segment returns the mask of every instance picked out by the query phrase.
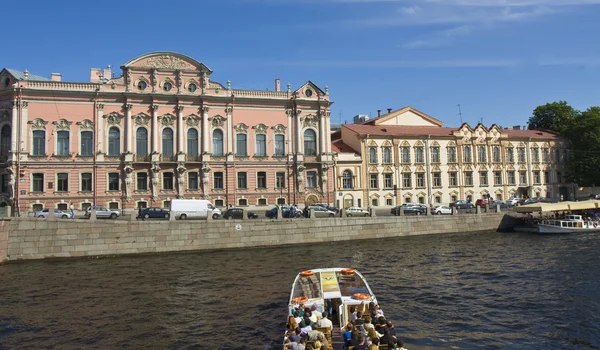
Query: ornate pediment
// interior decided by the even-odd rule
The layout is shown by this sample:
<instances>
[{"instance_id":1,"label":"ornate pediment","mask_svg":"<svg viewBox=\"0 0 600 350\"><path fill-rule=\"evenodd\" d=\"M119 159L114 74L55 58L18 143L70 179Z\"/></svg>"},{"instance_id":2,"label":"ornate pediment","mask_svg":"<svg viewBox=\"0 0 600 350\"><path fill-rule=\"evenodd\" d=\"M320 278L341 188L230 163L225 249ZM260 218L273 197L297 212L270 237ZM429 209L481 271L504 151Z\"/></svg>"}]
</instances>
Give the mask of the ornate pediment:
<instances>
[{"instance_id":1,"label":"ornate pediment","mask_svg":"<svg viewBox=\"0 0 600 350\"><path fill-rule=\"evenodd\" d=\"M275 134L285 134L287 127L281 124L278 124L272 127L272 130L273 128Z\"/></svg>"},{"instance_id":2,"label":"ornate pediment","mask_svg":"<svg viewBox=\"0 0 600 350\"><path fill-rule=\"evenodd\" d=\"M425 170L423 166L422 165L418 165L416 169L416 172L425 172Z\"/></svg>"},{"instance_id":3,"label":"ornate pediment","mask_svg":"<svg viewBox=\"0 0 600 350\"><path fill-rule=\"evenodd\" d=\"M226 118L225 118L220 115L215 115L214 117L210 118L211 123L213 127L221 127L224 125Z\"/></svg>"},{"instance_id":4,"label":"ornate pediment","mask_svg":"<svg viewBox=\"0 0 600 350\"><path fill-rule=\"evenodd\" d=\"M409 141L408 143L406 140L402 142L400 146L403 147L410 147Z\"/></svg>"},{"instance_id":5,"label":"ornate pediment","mask_svg":"<svg viewBox=\"0 0 600 350\"><path fill-rule=\"evenodd\" d=\"M60 119L60 120L52 122L56 130L63 130L67 131L70 129L70 125L72 125L72 122L70 122L65 119Z\"/></svg>"},{"instance_id":6,"label":"ornate pediment","mask_svg":"<svg viewBox=\"0 0 600 350\"><path fill-rule=\"evenodd\" d=\"M255 133L260 134L265 134L267 131L268 127L265 125L261 123L252 127L255 131Z\"/></svg>"},{"instance_id":7,"label":"ornate pediment","mask_svg":"<svg viewBox=\"0 0 600 350\"><path fill-rule=\"evenodd\" d=\"M512 171L516 170L515 169L513 165L511 164L512 165L508 165L507 170Z\"/></svg>"},{"instance_id":8,"label":"ornate pediment","mask_svg":"<svg viewBox=\"0 0 600 350\"><path fill-rule=\"evenodd\" d=\"M392 143L388 140L385 140L382 145L384 147L392 147Z\"/></svg>"},{"instance_id":9,"label":"ornate pediment","mask_svg":"<svg viewBox=\"0 0 600 350\"><path fill-rule=\"evenodd\" d=\"M235 132L238 133L247 133L248 129L248 127L247 125L243 123L238 123L234 128Z\"/></svg>"},{"instance_id":10,"label":"ornate pediment","mask_svg":"<svg viewBox=\"0 0 600 350\"><path fill-rule=\"evenodd\" d=\"M80 130L93 131L94 127L94 123L91 121L87 119L84 120L76 123L80 128Z\"/></svg>"},{"instance_id":11,"label":"ornate pediment","mask_svg":"<svg viewBox=\"0 0 600 350\"><path fill-rule=\"evenodd\" d=\"M469 189L469 191L468 189L465 193L468 195L473 195L474 193L474 191L473 191Z\"/></svg>"},{"instance_id":12,"label":"ornate pediment","mask_svg":"<svg viewBox=\"0 0 600 350\"><path fill-rule=\"evenodd\" d=\"M457 170L456 166L454 165L450 165L448 169L449 172L456 172Z\"/></svg>"},{"instance_id":13,"label":"ornate pediment","mask_svg":"<svg viewBox=\"0 0 600 350\"><path fill-rule=\"evenodd\" d=\"M171 126L173 125L176 118L174 115L168 113L159 117L159 119L162 125L165 126Z\"/></svg>"},{"instance_id":14,"label":"ornate pediment","mask_svg":"<svg viewBox=\"0 0 600 350\"><path fill-rule=\"evenodd\" d=\"M302 123L305 128L310 127L312 127L316 128L318 124L320 117L312 114L311 114L304 116L302 119Z\"/></svg>"},{"instance_id":15,"label":"ornate pediment","mask_svg":"<svg viewBox=\"0 0 600 350\"><path fill-rule=\"evenodd\" d=\"M501 171L502 169L500 165L495 165L494 168L495 171Z\"/></svg>"},{"instance_id":16,"label":"ornate pediment","mask_svg":"<svg viewBox=\"0 0 600 350\"><path fill-rule=\"evenodd\" d=\"M143 113L138 113L138 114L132 117L136 126L147 126L152 118L152 117L147 114L142 112Z\"/></svg>"},{"instance_id":17,"label":"ornate pediment","mask_svg":"<svg viewBox=\"0 0 600 350\"><path fill-rule=\"evenodd\" d=\"M402 168L402 172L405 173L410 173L411 171L410 167L409 166L405 166Z\"/></svg>"},{"instance_id":18,"label":"ornate pediment","mask_svg":"<svg viewBox=\"0 0 600 350\"><path fill-rule=\"evenodd\" d=\"M420 140L416 142L414 146L417 147L422 147L424 146L423 142L421 142Z\"/></svg>"},{"instance_id":19,"label":"ornate pediment","mask_svg":"<svg viewBox=\"0 0 600 350\"><path fill-rule=\"evenodd\" d=\"M112 112L104 116L108 125L120 125L123 118L123 115L120 114L115 112Z\"/></svg>"},{"instance_id":20,"label":"ornate pediment","mask_svg":"<svg viewBox=\"0 0 600 350\"><path fill-rule=\"evenodd\" d=\"M189 127L198 127L200 124L201 118L193 113L185 118L186 122L186 125Z\"/></svg>"},{"instance_id":21,"label":"ornate pediment","mask_svg":"<svg viewBox=\"0 0 600 350\"><path fill-rule=\"evenodd\" d=\"M480 164L480 170L488 170L486 165L484 164Z\"/></svg>"},{"instance_id":22,"label":"ornate pediment","mask_svg":"<svg viewBox=\"0 0 600 350\"><path fill-rule=\"evenodd\" d=\"M431 147L438 147L440 146L438 142L437 141L433 141L433 144L432 142Z\"/></svg>"},{"instance_id":23,"label":"ornate pediment","mask_svg":"<svg viewBox=\"0 0 600 350\"><path fill-rule=\"evenodd\" d=\"M136 66L147 68L163 69L186 70L194 70L198 68L189 62L173 55L169 54L160 54L141 60Z\"/></svg>"},{"instance_id":24,"label":"ornate pediment","mask_svg":"<svg viewBox=\"0 0 600 350\"><path fill-rule=\"evenodd\" d=\"M393 173L393 168L392 170L391 166L387 165L384 168L383 173Z\"/></svg>"},{"instance_id":25,"label":"ornate pediment","mask_svg":"<svg viewBox=\"0 0 600 350\"><path fill-rule=\"evenodd\" d=\"M48 123L48 122L40 118L37 118L32 121L28 122L31 126L31 129L34 130L45 130Z\"/></svg>"},{"instance_id":26,"label":"ornate pediment","mask_svg":"<svg viewBox=\"0 0 600 350\"><path fill-rule=\"evenodd\" d=\"M369 169L369 173L378 173L378 170L376 166L370 166Z\"/></svg>"},{"instance_id":27,"label":"ornate pediment","mask_svg":"<svg viewBox=\"0 0 600 350\"><path fill-rule=\"evenodd\" d=\"M369 140L368 145L370 147L376 147L378 146L376 142L373 140Z\"/></svg>"},{"instance_id":28,"label":"ornate pediment","mask_svg":"<svg viewBox=\"0 0 600 350\"><path fill-rule=\"evenodd\" d=\"M434 165L432 168L432 172L439 172L441 171L439 166L438 165Z\"/></svg>"},{"instance_id":29,"label":"ornate pediment","mask_svg":"<svg viewBox=\"0 0 600 350\"><path fill-rule=\"evenodd\" d=\"M519 170L524 171L528 170L527 169L525 165L520 165L519 168Z\"/></svg>"},{"instance_id":30,"label":"ornate pediment","mask_svg":"<svg viewBox=\"0 0 600 350\"><path fill-rule=\"evenodd\" d=\"M467 171L471 171L474 169L472 169L471 165L466 165L465 170Z\"/></svg>"}]
</instances>

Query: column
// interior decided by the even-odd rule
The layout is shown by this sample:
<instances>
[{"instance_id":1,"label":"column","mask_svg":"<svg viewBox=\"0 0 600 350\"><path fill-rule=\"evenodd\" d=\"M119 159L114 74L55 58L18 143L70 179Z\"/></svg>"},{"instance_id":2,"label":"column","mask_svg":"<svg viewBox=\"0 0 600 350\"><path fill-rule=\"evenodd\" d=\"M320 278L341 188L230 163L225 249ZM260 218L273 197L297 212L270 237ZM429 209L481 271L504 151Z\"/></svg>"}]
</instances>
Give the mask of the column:
<instances>
[{"instance_id":1,"label":"column","mask_svg":"<svg viewBox=\"0 0 600 350\"><path fill-rule=\"evenodd\" d=\"M208 121L208 117L209 107L207 106L203 106L202 109L202 152L204 153L208 153L209 151L208 143L210 138L210 127Z\"/></svg>"},{"instance_id":2,"label":"column","mask_svg":"<svg viewBox=\"0 0 600 350\"><path fill-rule=\"evenodd\" d=\"M326 111L326 126L325 130L326 138L325 142L326 144L326 151L327 153L331 153L331 126L330 111Z\"/></svg>"},{"instance_id":3,"label":"column","mask_svg":"<svg viewBox=\"0 0 600 350\"><path fill-rule=\"evenodd\" d=\"M18 101L14 99L13 104L11 119L11 150L14 155L16 155L18 150L17 140L18 130ZM28 125L21 125L21 129L26 129Z\"/></svg>"},{"instance_id":4,"label":"column","mask_svg":"<svg viewBox=\"0 0 600 350\"><path fill-rule=\"evenodd\" d=\"M303 153L303 150L300 149L300 115L302 111L303 110L297 109L296 110L296 114L294 120L294 134L293 139L294 137L295 152L298 153Z\"/></svg>"},{"instance_id":5,"label":"column","mask_svg":"<svg viewBox=\"0 0 600 350\"><path fill-rule=\"evenodd\" d=\"M103 111L104 105L102 104L97 104L97 112L96 125L94 125L96 135L95 133L94 137L96 142L98 146L97 145L97 149L98 152L103 152L104 146L103 147L104 135L104 125L103 116L104 112Z\"/></svg>"},{"instance_id":6,"label":"column","mask_svg":"<svg viewBox=\"0 0 600 350\"><path fill-rule=\"evenodd\" d=\"M292 141L291 143L292 137L292 110L288 109L286 109L287 118L286 133L286 145L285 143L286 150L285 148L286 153L292 153L290 148L292 147Z\"/></svg>"},{"instance_id":7,"label":"column","mask_svg":"<svg viewBox=\"0 0 600 350\"><path fill-rule=\"evenodd\" d=\"M158 132L159 125L158 124L158 115L157 117L158 109L158 105L153 105L151 106L152 110L152 135L151 133L152 141L152 152L155 153L159 153Z\"/></svg>"},{"instance_id":8,"label":"column","mask_svg":"<svg viewBox=\"0 0 600 350\"><path fill-rule=\"evenodd\" d=\"M178 147L177 151L180 152L184 152L185 150L183 140L184 139L183 135L184 131L183 122L183 112L184 106L178 104L177 109L177 118L178 118L177 122L178 130L177 135Z\"/></svg>"},{"instance_id":9,"label":"column","mask_svg":"<svg viewBox=\"0 0 600 350\"><path fill-rule=\"evenodd\" d=\"M234 153L233 142L234 137L233 132L232 110L233 108L231 106L227 106L225 110L226 116L226 121L227 129L226 133L227 141L227 149L224 154ZM251 141L247 140L247 144Z\"/></svg>"},{"instance_id":10,"label":"column","mask_svg":"<svg viewBox=\"0 0 600 350\"><path fill-rule=\"evenodd\" d=\"M133 141L133 128L132 126L133 122L131 114L132 104L125 104L125 120L124 124L125 130L125 153L129 152L133 153L134 152Z\"/></svg>"},{"instance_id":11,"label":"column","mask_svg":"<svg viewBox=\"0 0 600 350\"><path fill-rule=\"evenodd\" d=\"M27 133L28 127L27 129L28 121L28 102L26 101L21 101L22 108L21 111L21 130L20 147L22 151L22 152L27 153L29 149L29 144L28 140L29 140ZM46 136L49 137L49 135Z\"/></svg>"},{"instance_id":12,"label":"column","mask_svg":"<svg viewBox=\"0 0 600 350\"><path fill-rule=\"evenodd\" d=\"M325 149L325 130L324 132L325 126L325 113L321 112L319 116L319 151L316 153L319 154L326 152Z\"/></svg>"}]
</instances>

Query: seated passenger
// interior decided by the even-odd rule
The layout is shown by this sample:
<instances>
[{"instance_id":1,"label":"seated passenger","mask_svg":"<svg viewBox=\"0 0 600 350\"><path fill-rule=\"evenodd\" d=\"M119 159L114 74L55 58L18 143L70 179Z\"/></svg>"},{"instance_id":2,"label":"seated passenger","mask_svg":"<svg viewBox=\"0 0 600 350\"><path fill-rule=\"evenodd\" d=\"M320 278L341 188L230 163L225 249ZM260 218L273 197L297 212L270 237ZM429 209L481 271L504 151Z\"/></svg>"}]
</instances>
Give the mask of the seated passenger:
<instances>
[{"instance_id":1,"label":"seated passenger","mask_svg":"<svg viewBox=\"0 0 600 350\"><path fill-rule=\"evenodd\" d=\"M319 334L323 334L323 333L317 330L310 330L306 335L306 339L309 341L314 341L318 340L318 338Z\"/></svg>"},{"instance_id":2,"label":"seated passenger","mask_svg":"<svg viewBox=\"0 0 600 350\"><path fill-rule=\"evenodd\" d=\"M346 327L346 331L343 333L344 347L347 348L350 344L351 346L350 342L352 337L352 333L354 329L354 325L352 323L348 323Z\"/></svg>"},{"instance_id":3,"label":"seated passenger","mask_svg":"<svg viewBox=\"0 0 600 350\"><path fill-rule=\"evenodd\" d=\"M328 319L328 314L325 310L322 314L322 318L317 322L317 326L320 327L327 327L331 329L332 329L332 321Z\"/></svg>"},{"instance_id":4,"label":"seated passenger","mask_svg":"<svg viewBox=\"0 0 600 350\"><path fill-rule=\"evenodd\" d=\"M294 342L296 343L300 341L301 337L300 338L301 330L298 326L292 334L290 331L291 335L287 338L292 342Z\"/></svg>"},{"instance_id":5,"label":"seated passenger","mask_svg":"<svg viewBox=\"0 0 600 350\"><path fill-rule=\"evenodd\" d=\"M322 348L322 343L318 340L316 341L315 341L314 345L314 349L317 350L321 350Z\"/></svg>"},{"instance_id":6,"label":"seated passenger","mask_svg":"<svg viewBox=\"0 0 600 350\"><path fill-rule=\"evenodd\" d=\"M388 344L392 343L396 341L396 338L390 333L390 329L387 327L386 326L383 330L383 334L379 339L381 344ZM389 349L393 349L393 346L392 348Z\"/></svg>"},{"instance_id":7,"label":"seated passenger","mask_svg":"<svg viewBox=\"0 0 600 350\"><path fill-rule=\"evenodd\" d=\"M354 319L354 322L356 326L362 326L363 323L364 325L364 320L362 318L362 313L360 312L358 312L356 313L357 317L355 321Z\"/></svg>"},{"instance_id":8,"label":"seated passenger","mask_svg":"<svg viewBox=\"0 0 600 350\"><path fill-rule=\"evenodd\" d=\"M295 330L298 326L298 325L294 317L295 316L289 316L287 326L287 330Z\"/></svg>"},{"instance_id":9,"label":"seated passenger","mask_svg":"<svg viewBox=\"0 0 600 350\"><path fill-rule=\"evenodd\" d=\"M379 349L379 339L375 338L376 339L372 339L371 344L369 347L369 350L375 350Z\"/></svg>"},{"instance_id":10,"label":"seated passenger","mask_svg":"<svg viewBox=\"0 0 600 350\"><path fill-rule=\"evenodd\" d=\"M353 306L351 306L350 309L350 321L355 321L358 317L356 310L357 309Z\"/></svg>"},{"instance_id":11,"label":"seated passenger","mask_svg":"<svg viewBox=\"0 0 600 350\"><path fill-rule=\"evenodd\" d=\"M300 315L300 311L298 310L297 309L294 313L294 318L297 324L298 324L302 321L302 317Z\"/></svg>"},{"instance_id":12,"label":"seated passenger","mask_svg":"<svg viewBox=\"0 0 600 350\"><path fill-rule=\"evenodd\" d=\"M326 338L324 333L321 332L318 336L317 338L319 342L321 342L323 349L326 350L328 349L328 342L327 338Z\"/></svg>"},{"instance_id":13,"label":"seated passenger","mask_svg":"<svg viewBox=\"0 0 600 350\"><path fill-rule=\"evenodd\" d=\"M359 333L357 337L353 340L351 341L351 345L354 346L354 350L368 350L368 344L365 337L361 334L363 333Z\"/></svg>"}]
</instances>

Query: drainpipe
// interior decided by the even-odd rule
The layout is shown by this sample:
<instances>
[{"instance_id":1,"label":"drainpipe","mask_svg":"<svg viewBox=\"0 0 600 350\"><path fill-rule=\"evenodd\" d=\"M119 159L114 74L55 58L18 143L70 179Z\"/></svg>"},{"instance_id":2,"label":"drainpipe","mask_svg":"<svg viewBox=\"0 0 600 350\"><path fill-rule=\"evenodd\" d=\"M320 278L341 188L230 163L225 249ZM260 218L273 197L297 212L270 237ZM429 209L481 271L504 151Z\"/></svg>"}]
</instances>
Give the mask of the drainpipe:
<instances>
[{"instance_id":1,"label":"drainpipe","mask_svg":"<svg viewBox=\"0 0 600 350\"><path fill-rule=\"evenodd\" d=\"M297 153L298 151L296 145L299 140L295 140L292 144L293 168L292 172L294 187L293 196L294 200L294 204L297 204L296 192L298 192L297 171ZM296 137L297 132L296 127L297 123L296 122L297 114L296 116L297 106L295 97L295 93L291 99L292 109L292 126L293 124L292 138Z\"/></svg>"},{"instance_id":2,"label":"drainpipe","mask_svg":"<svg viewBox=\"0 0 600 350\"><path fill-rule=\"evenodd\" d=\"M94 144L93 167L93 205L96 206L97 204L97 162L98 144L97 139L102 135L98 135L98 131L97 108L97 102L100 88L98 87L95 91L95 95L93 105L93 121L95 130L94 131L95 140Z\"/></svg>"},{"instance_id":3,"label":"drainpipe","mask_svg":"<svg viewBox=\"0 0 600 350\"><path fill-rule=\"evenodd\" d=\"M17 125L16 126L18 131L17 134L17 167L15 177L15 182L14 205L16 207L14 211L17 217L20 217L20 196L19 194L20 190L19 186L20 180L20 166L21 144L21 129L23 128L22 121L22 86L19 86L18 98L17 101L18 105L17 112L18 112Z\"/></svg>"}]
</instances>

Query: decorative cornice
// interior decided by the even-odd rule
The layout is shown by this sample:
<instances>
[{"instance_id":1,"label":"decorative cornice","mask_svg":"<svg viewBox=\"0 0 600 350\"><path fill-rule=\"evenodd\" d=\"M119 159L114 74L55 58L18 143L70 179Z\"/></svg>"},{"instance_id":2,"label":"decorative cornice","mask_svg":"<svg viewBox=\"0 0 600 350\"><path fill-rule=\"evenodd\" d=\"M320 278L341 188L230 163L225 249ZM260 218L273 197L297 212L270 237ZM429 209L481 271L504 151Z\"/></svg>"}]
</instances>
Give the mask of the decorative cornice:
<instances>
[{"instance_id":1,"label":"decorative cornice","mask_svg":"<svg viewBox=\"0 0 600 350\"><path fill-rule=\"evenodd\" d=\"M31 125L31 129L34 130L45 130L48 123L48 122L40 118L36 118L36 119L27 123Z\"/></svg>"},{"instance_id":2,"label":"decorative cornice","mask_svg":"<svg viewBox=\"0 0 600 350\"><path fill-rule=\"evenodd\" d=\"M104 104L97 104L97 108L99 111L103 111L104 107Z\"/></svg>"},{"instance_id":3,"label":"decorative cornice","mask_svg":"<svg viewBox=\"0 0 600 350\"><path fill-rule=\"evenodd\" d=\"M201 108L202 112L207 113L209 112L210 108L209 106L202 106Z\"/></svg>"},{"instance_id":4,"label":"decorative cornice","mask_svg":"<svg viewBox=\"0 0 600 350\"><path fill-rule=\"evenodd\" d=\"M52 122L56 130L68 130L70 129L70 125L72 125L72 122L70 122L64 119L60 119L60 120Z\"/></svg>"},{"instance_id":5,"label":"decorative cornice","mask_svg":"<svg viewBox=\"0 0 600 350\"><path fill-rule=\"evenodd\" d=\"M82 130L86 130L93 131L94 127L94 123L91 121L87 119L84 120L75 124L78 125L81 131Z\"/></svg>"},{"instance_id":6,"label":"decorative cornice","mask_svg":"<svg viewBox=\"0 0 600 350\"><path fill-rule=\"evenodd\" d=\"M242 123L235 125L234 129L236 132L237 133L247 133L248 127L248 126L243 123Z\"/></svg>"},{"instance_id":7,"label":"decorative cornice","mask_svg":"<svg viewBox=\"0 0 600 350\"><path fill-rule=\"evenodd\" d=\"M112 112L102 117L106 118L108 126L109 125L119 125L121 124L121 120L123 117L124 116L115 112Z\"/></svg>"},{"instance_id":8,"label":"decorative cornice","mask_svg":"<svg viewBox=\"0 0 600 350\"><path fill-rule=\"evenodd\" d=\"M252 127L255 131L255 133L259 134L263 134L267 132L268 127L265 125L261 123Z\"/></svg>"}]
</instances>

